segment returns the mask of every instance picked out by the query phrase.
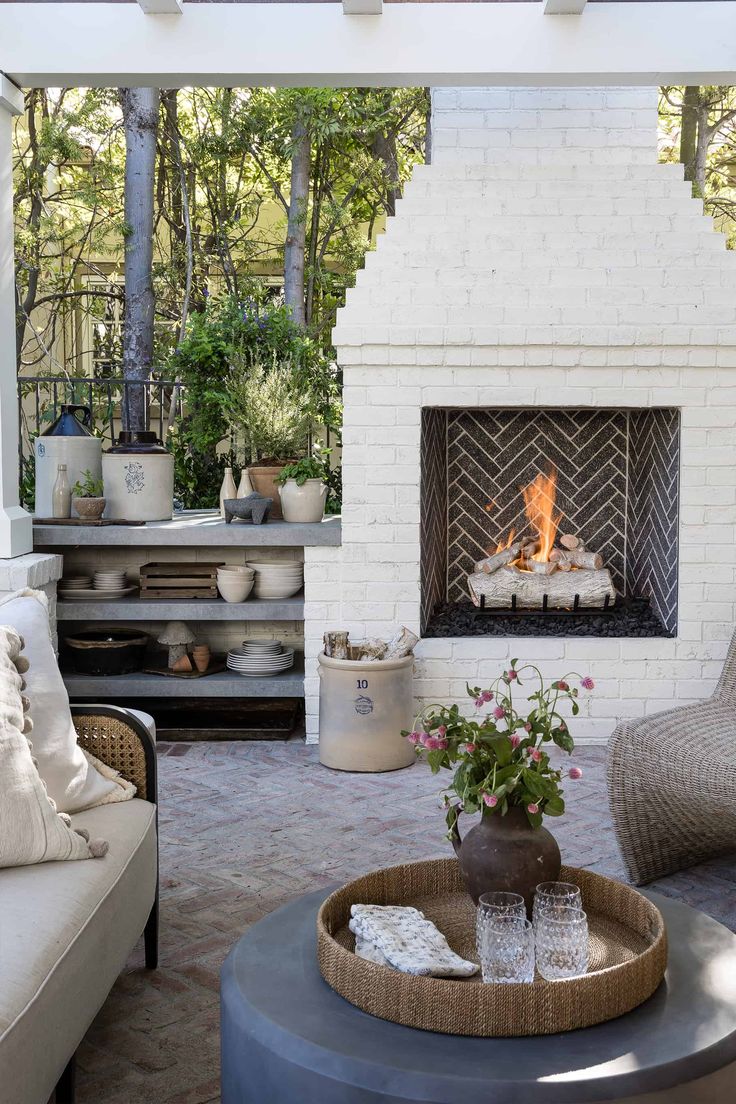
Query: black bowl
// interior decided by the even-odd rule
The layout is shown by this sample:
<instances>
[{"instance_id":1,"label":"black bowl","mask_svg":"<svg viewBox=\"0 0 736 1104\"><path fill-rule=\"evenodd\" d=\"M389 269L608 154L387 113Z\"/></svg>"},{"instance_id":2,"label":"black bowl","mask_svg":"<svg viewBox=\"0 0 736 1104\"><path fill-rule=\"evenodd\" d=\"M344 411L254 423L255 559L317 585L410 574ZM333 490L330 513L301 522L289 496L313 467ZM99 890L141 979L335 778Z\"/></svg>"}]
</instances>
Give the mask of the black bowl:
<instances>
[{"instance_id":1,"label":"black bowl","mask_svg":"<svg viewBox=\"0 0 736 1104\"><path fill-rule=\"evenodd\" d=\"M96 675L121 675L139 670L143 664L149 639L148 634L133 629L98 629L78 633L64 639L72 665L77 672Z\"/></svg>"}]
</instances>

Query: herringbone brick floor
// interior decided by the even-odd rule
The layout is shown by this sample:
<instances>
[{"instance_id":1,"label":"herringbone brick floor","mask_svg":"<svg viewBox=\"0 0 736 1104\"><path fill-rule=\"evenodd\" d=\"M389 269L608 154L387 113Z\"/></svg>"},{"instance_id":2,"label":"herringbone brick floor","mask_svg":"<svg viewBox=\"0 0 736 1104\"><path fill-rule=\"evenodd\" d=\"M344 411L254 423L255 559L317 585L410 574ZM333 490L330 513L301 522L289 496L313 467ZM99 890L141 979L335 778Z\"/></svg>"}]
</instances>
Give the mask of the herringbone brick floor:
<instances>
[{"instance_id":1,"label":"herringbone brick floor","mask_svg":"<svg viewBox=\"0 0 736 1104\"><path fill-rule=\"evenodd\" d=\"M218 973L229 948L249 925L293 897L379 866L448 853L438 801L438 782L423 765L384 775L351 775L328 771L318 764L316 749L294 741L285 743L163 744L159 746L162 907L161 963L156 973L143 970L141 948L137 948L79 1050L79 1104L204 1104L218 1101ZM604 749L590 747L577 750L574 760L585 770L582 782L567 784L568 814L553 826L566 861L619 877L624 875L608 815L603 776ZM736 865L719 860L662 881L656 888L707 912L736 930Z\"/></svg>"}]
</instances>

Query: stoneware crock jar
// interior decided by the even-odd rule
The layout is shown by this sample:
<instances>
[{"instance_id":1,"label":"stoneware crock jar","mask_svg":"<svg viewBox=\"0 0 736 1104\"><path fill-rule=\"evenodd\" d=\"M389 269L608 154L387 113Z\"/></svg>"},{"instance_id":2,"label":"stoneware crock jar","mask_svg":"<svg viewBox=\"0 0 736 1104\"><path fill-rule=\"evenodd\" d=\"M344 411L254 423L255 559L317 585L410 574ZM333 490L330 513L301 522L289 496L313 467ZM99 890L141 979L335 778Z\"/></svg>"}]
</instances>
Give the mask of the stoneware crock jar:
<instances>
[{"instance_id":1,"label":"stoneware crock jar","mask_svg":"<svg viewBox=\"0 0 736 1104\"><path fill-rule=\"evenodd\" d=\"M541 882L558 880L562 858L554 836L544 827L535 828L530 825L524 807L511 806L505 816L489 810L484 811L480 822L470 829L462 841L456 825L452 840L466 887L475 904L482 893L492 891L509 891L523 895L530 914L535 887Z\"/></svg>"},{"instance_id":2,"label":"stoneware crock jar","mask_svg":"<svg viewBox=\"0 0 736 1104\"><path fill-rule=\"evenodd\" d=\"M75 404L63 404L59 416L47 430L35 440L34 446L36 479L34 512L37 517L52 517L52 493L60 462L66 465L70 486L84 479L87 470L93 479L100 480L102 472L101 464L102 440L91 433L92 415L89 407Z\"/></svg>"},{"instance_id":3,"label":"stoneware crock jar","mask_svg":"<svg viewBox=\"0 0 736 1104\"><path fill-rule=\"evenodd\" d=\"M319 478L305 480L300 487L295 479L287 479L280 488L281 505L284 521L294 523L316 523L322 521L327 495L327 485Z\"/></svg>"},{"instance_id":4,"label":"stoneware crock jar","mask_svg":"<svg viewBox=\"0 0 736 1104\"><path fill-rule=\"evenodd\" d=\"M155 521L171 519L173 510L174 458L152 431L122 431L116 444L104 453L102 459L102 472L107 506L105 517L140 521Z\"/></svg>"}]
</instances>

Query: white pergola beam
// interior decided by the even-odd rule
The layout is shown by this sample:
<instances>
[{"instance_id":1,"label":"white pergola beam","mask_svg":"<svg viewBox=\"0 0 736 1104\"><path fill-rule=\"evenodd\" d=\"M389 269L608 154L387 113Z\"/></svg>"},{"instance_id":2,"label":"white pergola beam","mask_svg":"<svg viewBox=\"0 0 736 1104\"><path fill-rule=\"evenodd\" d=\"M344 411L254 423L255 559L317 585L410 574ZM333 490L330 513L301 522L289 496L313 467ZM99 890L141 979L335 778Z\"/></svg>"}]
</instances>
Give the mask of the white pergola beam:
<instances>
[{"instance_id":1,"label":"white pergola beam","mask_svg":"<svg viewBox=\"0 0 736 1104\"><path fill-rule=\"evenodd\" d=\"M546 15L581 15L586 5L586 0L543 0L543 13Z\"/></svg>"},{"instance_id":2,"label":"white pergola beam","mask_svg":"<svg viewBox=\"0 0 736 1104\"><path fill-rule=\"evenodd\" d=\"M24 111L24 96L4 74L0 72L0 558L20 556L32 550L32 519L19 504L18 477L18 452L19 438L15 340L14 235L12 157L13 118Z\"/></svg>"},{"instance_id":3,"label":"white pergola beam","mask_svg":"<svg viewBox=\"0 0 736 1104\"><path fill-rule=\"evenodd\" d=\"M148 15L182 15L182 5L180 0L137 0L139 6L144 13Z\"/></svg>"},{"instance_id":4,"label":"white pergola beam","mask_svg":"<svg viewBox=\"0 0 736 1104\"><path fill-rule=\"evenodd\" d=\"M382 14L383 6L383 0L342 0L343 14L348 15L378 15Z\"/></svg>"},{"instance_id":5,"label":"white pergola beam","mask_svg":"<svg viewBox=\"0 0 736 1104\"><path fill-rule=\"evenodd\" d=\"M589 3L582 19L540 18L539 3L387 3L380 18L345 18L341 5L326 3L187 3L182 17L142 16L136 3L0 3L0 67L22 86L219 85L335 86L736 84L736 4L729 0L621 3Z\"/></svg>"}]
</instances>

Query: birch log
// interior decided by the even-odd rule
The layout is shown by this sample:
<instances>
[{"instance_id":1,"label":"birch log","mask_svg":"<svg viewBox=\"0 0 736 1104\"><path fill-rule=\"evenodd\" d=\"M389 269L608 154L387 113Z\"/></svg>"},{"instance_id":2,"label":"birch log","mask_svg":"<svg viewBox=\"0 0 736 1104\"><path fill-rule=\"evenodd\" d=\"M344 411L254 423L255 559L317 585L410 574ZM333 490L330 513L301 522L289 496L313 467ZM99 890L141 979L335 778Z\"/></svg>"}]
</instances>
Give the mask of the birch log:
<instances>
[{"instance_id":1,"label":"birch log","mask_svg":"<svg viewBox=\"0 0 736 1104\"><path fill-rule=\"evenodd\" d=\"M575 594L579 595L581 606L603 607L607 594L611 602L615 602L616 592L608 569L564 572L546 576L520 570L511 566L505 566L490 575L480 572L468 576L469 593L474 604L479 607L481 595L485 595L485 605L490 608L510 608L512 596L516 594L516 602L519 607L541 608L546 593L548 608L569 608L573 606Z\"/></svg>"},{"instance_id":2,"label":"birch log","mask_svg":"<svg viewBox=\"0 0 736 1104\"><path fill-rule=\"evenodd\" d=\"M518 541L508 547L475 563L474 568L474 572L483 572L487 574L491 574L500 568L518 557L522 548L522 542Z\"/></svg>"},{"instance_id":3,"label":"birch log","mask_svg":"<svg viewBox=\"0 0 736 1104\"><path fill-rule=\"evenodd\" d=\"M603 559L602 554L580 550L566 550L553 548L550 554L550 560L559 564L568 564L572 567L576 567L591 570L600 570L603 566Z\"/></svg>"}]
</instances>

